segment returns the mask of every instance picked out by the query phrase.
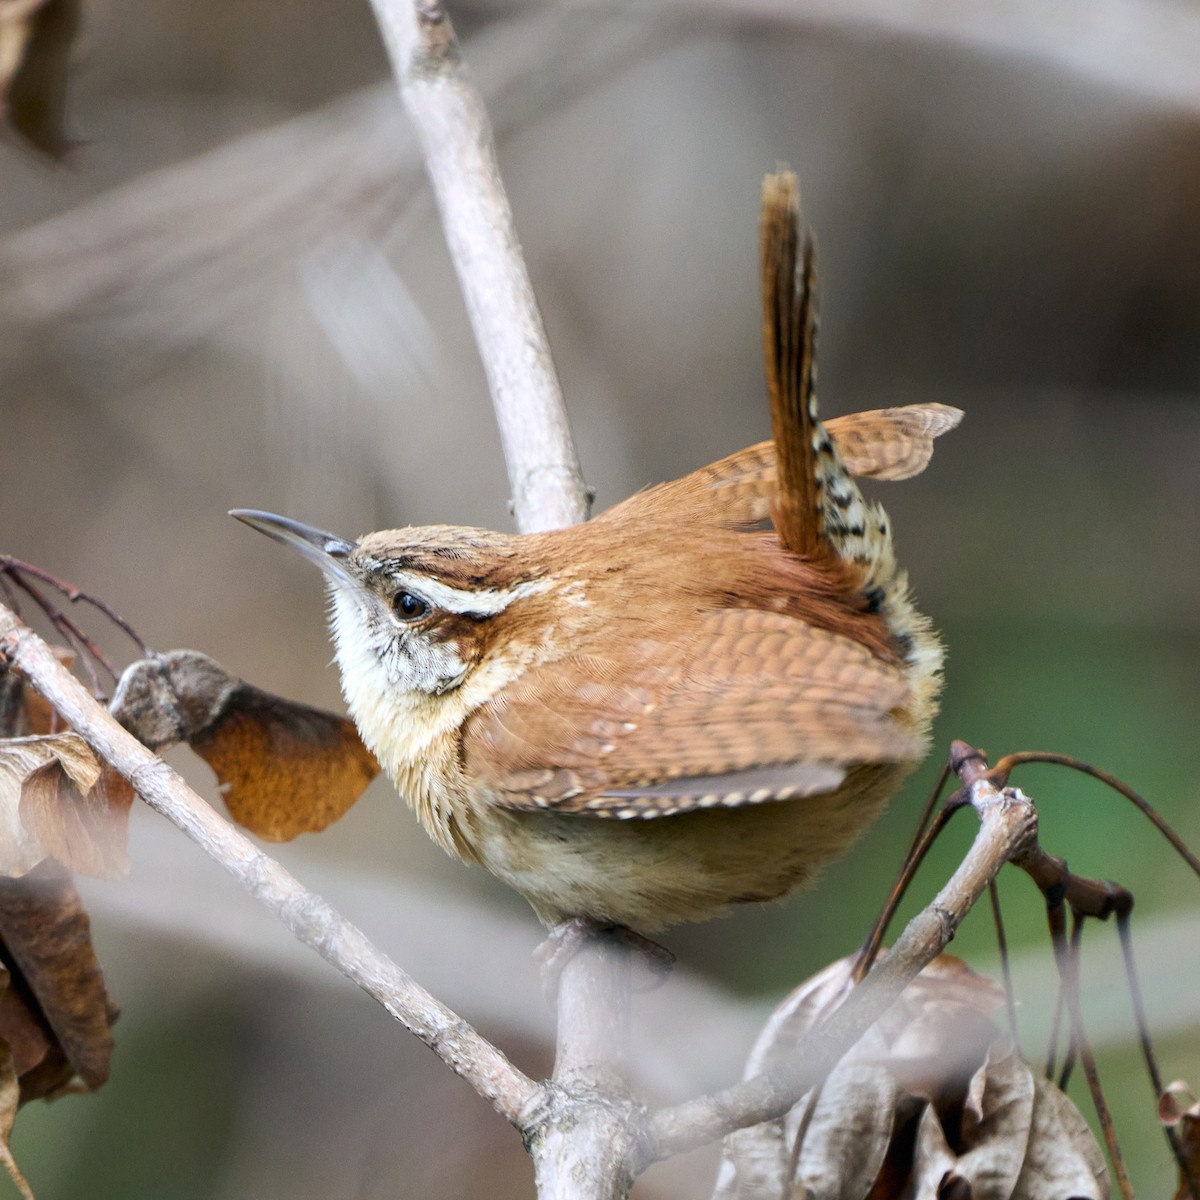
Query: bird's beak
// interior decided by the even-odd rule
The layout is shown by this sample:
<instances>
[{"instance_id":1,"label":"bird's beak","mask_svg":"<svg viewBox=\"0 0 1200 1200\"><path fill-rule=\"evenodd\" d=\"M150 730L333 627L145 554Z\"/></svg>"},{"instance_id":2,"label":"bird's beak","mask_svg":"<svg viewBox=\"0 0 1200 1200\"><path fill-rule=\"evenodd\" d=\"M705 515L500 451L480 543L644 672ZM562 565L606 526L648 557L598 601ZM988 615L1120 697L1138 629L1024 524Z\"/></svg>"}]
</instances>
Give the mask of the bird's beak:
<instances>
[{"instance_id":1,"label":"bird's beak","mask_svg":"<svg viewBox=\"0 0 1200 1200\"><path fill-rule=\"evenodd\" d=\"M228 511L230 515L262 533L297 550L316 565L333 580L353 585L359 583L348 570L346 565L354 546L352 542L285 517L264 511L237 509Z\"/></svg>"}]
</instances>

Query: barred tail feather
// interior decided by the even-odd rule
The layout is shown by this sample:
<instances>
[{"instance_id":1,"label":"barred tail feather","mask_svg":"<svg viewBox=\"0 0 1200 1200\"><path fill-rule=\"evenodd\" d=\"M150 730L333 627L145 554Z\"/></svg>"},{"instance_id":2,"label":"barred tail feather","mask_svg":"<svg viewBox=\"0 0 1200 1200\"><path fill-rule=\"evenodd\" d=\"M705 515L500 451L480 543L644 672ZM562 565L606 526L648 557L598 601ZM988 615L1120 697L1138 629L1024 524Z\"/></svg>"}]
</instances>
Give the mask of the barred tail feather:
<instances>
[{"instance_id":1,"label":"barred tail feather","mask_svg":"<svg viewBox=\"0 0 1200 1200\"><path fill-rule=\"evenodd\" d=\"M765 360L778 472L778 499L773 516L781 541L796 553L815 558L832 557L857 564L862 570L862 591L868 602L884 616L910 669L912 688L931 699L938 686L943 649L928 620L913 605L906 576L896 563L890 524L882 506L864 498L817 413L816 384L816 347L818 327L816 255L812 237L801 213L797 178L793 172L779 171L764 180L760 238Z\"/></svg>"}]
</instances>

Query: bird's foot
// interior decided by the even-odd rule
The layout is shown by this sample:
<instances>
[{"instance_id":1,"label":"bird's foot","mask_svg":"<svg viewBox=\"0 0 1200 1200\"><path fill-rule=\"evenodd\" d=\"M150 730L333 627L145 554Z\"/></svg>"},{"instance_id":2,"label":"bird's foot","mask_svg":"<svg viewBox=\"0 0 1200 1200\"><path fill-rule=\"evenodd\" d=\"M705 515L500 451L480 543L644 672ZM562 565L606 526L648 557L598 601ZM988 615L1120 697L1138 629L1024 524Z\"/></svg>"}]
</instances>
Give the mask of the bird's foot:
<instances>
[{"instance_id":1,"label":"bird's foot","mask_svg":"<svg viewBox=\"0 0 1200 1200\"><path fill-rule=\"evenodd\" d=\"M665 947L624 925L585 917L575 917L552 926L549 936L536 948L535 957L541 966L543 989L552 1002L556 997L563 970L588 941L595 939L609 939L639 953L638 960L644 964L642 979L634 984L634 991L647 992L655 990L665 982L674 965L675 955Z\"/></svg>"}]
</instances>

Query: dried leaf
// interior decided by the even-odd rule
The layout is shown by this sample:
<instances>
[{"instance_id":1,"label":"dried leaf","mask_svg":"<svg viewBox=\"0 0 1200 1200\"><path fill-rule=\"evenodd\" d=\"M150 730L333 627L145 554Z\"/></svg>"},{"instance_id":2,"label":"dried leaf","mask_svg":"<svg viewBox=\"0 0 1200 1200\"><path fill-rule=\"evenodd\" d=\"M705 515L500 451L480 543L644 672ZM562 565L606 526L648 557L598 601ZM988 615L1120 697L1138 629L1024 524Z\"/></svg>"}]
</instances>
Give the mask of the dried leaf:
<instances>
[{"instance_id":1,"label":"dried leaf","mask_svg":"<svg viewBox=\"0 0 1200 1200\"><path fill-rule=\"evenodd\" d=\"M902 1087L912 1095L937 1103L954 1093L961 1093L985 1061L990 1047L997 1039L998 1031L993 1022L976 1007L953 1001L930 999L902 1029L892 1043L887 1061L890 1069Z\"/></svg>"},{"instance_id":2,"label":"dried leaf","mask_svg":"<svg viewBox=\"0 0 1200 1200\"><path fill-rule=\"evenodd\" d=\"M34 1200L33 1193L14 1160L9 1145L9 1139L20 1096L20 1088L12 1055L6 1046L0 1044L0 1161L25 1200Z\"/></svg>"},{"instance_id":3,"label":"dried leaf","mask_svg":"<svg viewBox=\"0 0 1200 1200\"><path fill-rule=\"evenodd\" d=\"M711 1200L782 1200L791 1158L782 1121L774 1120L734 1131L725 1138L723 1155Z\"/></svg>"},{"instance_id":4,"label":"dried leaf","mask_svg":"<svg viewBox=\"0 0 1200 1200\"><path fill-rule=\"evenodd\" d=\"M51 1047L50 1036L25 998L11 986L11 975L7 969L0 965L0 1044L8 1046L18 1078L39 1066L46 1059Z\"/></svg>"},{"instance_id":5,"label":"dried leaf","mask_svg":"<svg viewBox=\"0 0 1200 1200\"><path fill-rule=\"evenodd\" d=\"M926 1106L919 1121L913 1159L913 1172L916 1185L913 1200L971 1200L970 1186L956 1170L956 1157L949 1145L936 1111L932 1106Z\"/></svg>"},{"instance_id":6,"label":"dried leaf","mask_svg":"<svg viewBox=\"0 0 1200 1200\"><path fill-rule=\"evenodd\" d=\"M882 1035L875 1029L869 1031L850 1054L829 1075L821 1088L804 1137L796 1168L797 1195L829 1200L862 1200L868 1195L886 1157L895 1122L899 1087L886 1066L887 1048Z\"/></svg>"},{"instance_id":7,"label":"dried leaf","mask_svg":"<svg viewBox=\"0 0 1200 1200\"><path fill-rule=\"evenodd\" d=\"M1036 1079L1029 1066L1011 1046L997 1041L981 1067L971 1079L963 1107L957 1141L964 1148L956 1163L956 1172L970 1184L973 1196L980 1198L1009 1198L1022 1171L1031 1135Z\"/></svg>"},{"instance_id":8,"label":"dried leaf","mask_svg":"<svg viewBox=\"0 0 1200 1200\"><path fill-rule=\"evenodd\" d=\"M29 684L27 680L4 660L0 660L0 739L61 732L64 724L48 701ZM49 648L56 660L69 669L75 661L75 653L64 647L54 646Z\"/></svg>"},{"instance_id":9,"label":"dried leaf","mask_svg":"<svg viewBox=\"0 0 1200 1200\"><path fill-rule=\"evenodd\" d=\"M1158 1107L1159 1118L1164 1125L1176 1129L1177 1136L1193 1178L1200 1179L1200 1104L1188 1084L1180 1079L1167 1084L1159 1098ZM1178 1186L1173 1200L1196 1200L1186 1173L1181 1168Z\"/></svg>"},{"instance_id":10,"label":"dried leaf","mask_svg":"<svg viewBox=\"0 0 1200 1200\"><path fill-rule=\"evenodd\" d=\"M110 767L103 767L93 786L85 792L80 791L58 760L52 760L29 775L24 782L20 807L20 818L24 827L40 844L45 856L54 858L72 871L100 878L116 878L128 873L130 866L127 849L129 812L134 796L133 789L126 779Z\"/></svg>"},{"instance_id":11,"label":"dried leaf","mask_svg":"<svg viewBox=\"0 0 1200 1200\"><path fill-rule=\"evenodd\" d=\"M1012 1200L1107 1200L1110 1191L1108 1173L1102 1152L1081 1114L1068 1097L1051 1082L1039 1076L1034 1079L1036 1094L1028 1146L1022 1171L1012 1194Z\"/></svg>"},{"instance_id":12,"label":"dried leaf","mask_svg":"<svg viewBox=\"0 0 1200 1200\"><path fill-rule=\"evenodd\" d=\"M1003 990L950 955L942 955L927 967L829 1075L820 1089L795 1106L783 1125L792 1141L802 1126L805 1105L815 1104L796 1157L792 1193L804 1200L1107 1200L1107 1176L1101 1151L1077 1110L1059 1090L1035 1074L989 1017L1004 1003ZM765 1026L748 1064L748 1074L768 1070L793 1051L800 1037L840 1004L849 992L853 960L842 960L825 969L793 992ZM725 1140L719 1200L787 1195L789 1184L767 1134L778 1136L778 1122ZM1159 1104L1165 1118L1183 1119L1173 1094Z\"/></svg>"},{"instance_id":13,"label":"dried leaf","mask_svg":"<svg viewBox=\"0 0 1200 1200\"><path fill-rule=\"evenodd\" d=\"M22 1049L22 1101L62 1094L76 1075L87 1090L98 1088L108 1077L112 1046L109 1028L115 1015L107 996L100 967L91 945L89 921L72 881L51 864L45 864L20 879L0 879L0 952L5 967L21 985L0 995L0 1030L23 1029L22 1036L9 1045ZM42 1027L48 1049L37 1059L37 1042L29 1028L29 1019ZM25 1014L18 1014L12 1006L14 998L27 1005Z\"/></svg>"},{"instance_id":14,"label":"dried leaf","mask_svg":"<svg viewBox=\"0 0 1200 1200\"><path fill-rule=\"evenodd\" d=\"M54 158L62 157L73 145L64 130L65 98L70 47L78 29L81 7L80 0L0 0L0 110L12 128L36 149Z\"/></svg>"},{"instance_id":15,"label":"dried leaf","mask_svg":"<svg viewBox=\"0 0 1200 1200\"><path fill-rule=\"evenodd\" d=\"M1182 1080L1176 1080L1166 1085L1158 1100L1158 1115L1162 1124L1169 1127L1178 1126L1185 1116L1200 1117L1200 1104L1188 1084Z\"/></svg>"},{"instance_id":16,"label":"dried leaf","mask_svg":"<svg viewBox=\"0 0 1200 1200\"><path fill-rule=\"evenodd\" d=\"M365 747L352 723L343 717L281 699L232 676L210 658L197 652L181 650L133 663L122 676L111 706L112 714L145 745L155 749L184 740L215 770L232 818L265 839L283 842L301 833L323 829L345 813L379 771L378 763Z\"/></svg>"},{"instance_id":17,"label":"dried leaf","mask_svg":"<svg viewBox=\"0 0 1200 1200\"><path fill-rule=\"evenodd\" d=\"M100 776L100 765L84 741L74 733L0 740L0 875L21 876L48 855L35 830L25 824L22 813L22 800L25 781L42 767L53 766L52 770L34 783L42 805L70 804L82 793L88 792ZM48 797L41 793L46 788L51 789Z\"/></svg>"},{"instance_id":18,"label":"dried leaf","mask_svg":"<svg viewBox=\"0 0 1200 1200\"><path fill-rule=\"evenodd\" d=\"M757 1074L788 1055L803 1034L840 1005L852 989L853 958L844 958L831 964L794 989L773 1011L755 1043L745 1069L745 1078Z\"/></svg>"}]
</instances>

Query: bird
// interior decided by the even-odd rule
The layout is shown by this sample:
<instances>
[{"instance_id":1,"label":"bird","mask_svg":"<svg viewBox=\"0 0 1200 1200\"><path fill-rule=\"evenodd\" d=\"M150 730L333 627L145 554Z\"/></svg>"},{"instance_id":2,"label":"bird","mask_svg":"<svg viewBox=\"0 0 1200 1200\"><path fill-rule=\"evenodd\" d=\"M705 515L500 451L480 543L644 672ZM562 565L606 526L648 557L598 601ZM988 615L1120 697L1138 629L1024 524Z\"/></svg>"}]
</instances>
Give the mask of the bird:
<instances>
[{"instance_id":1,"label":"bird","mask_svg":"<svg viewBox=\"0 0 1200 1200\"><path fill-rule=\"evenodd\" d=\"M962 412L942 404L910 405L819 421L815 402L816 255L790 171L766 177L760 228L764 345L774 438L629 497L587 523L546 532L522 534L446 525L393 529L348 540L276 514L243 508L231 515L299 551L322 569L328 585L331 629L344 698L362 737L434 841L456 859L482 866L523 895L548 927L577 920L645 933L717 916L741 904L775 900L804 885L871 823L927 750L942 679L943 649L929 619L917 610L882 506L863 497L855 478L905 479L925 469L935 437L958 424Z\"/></svg>"}]
</instances>

